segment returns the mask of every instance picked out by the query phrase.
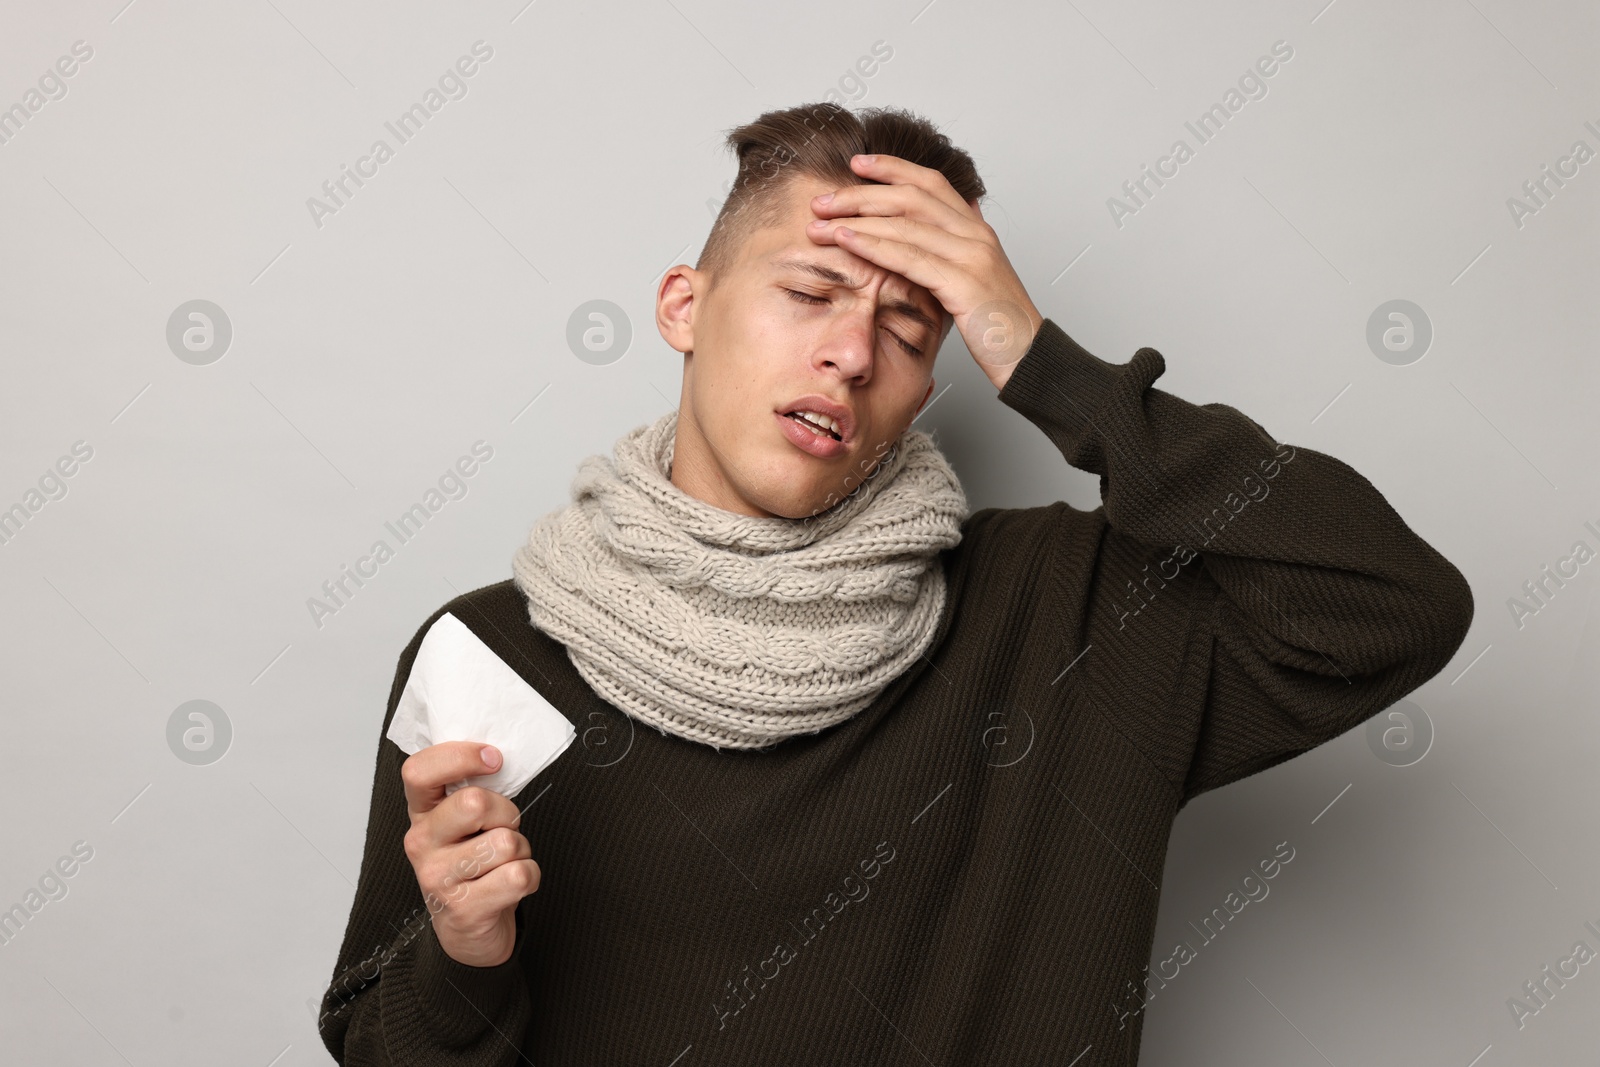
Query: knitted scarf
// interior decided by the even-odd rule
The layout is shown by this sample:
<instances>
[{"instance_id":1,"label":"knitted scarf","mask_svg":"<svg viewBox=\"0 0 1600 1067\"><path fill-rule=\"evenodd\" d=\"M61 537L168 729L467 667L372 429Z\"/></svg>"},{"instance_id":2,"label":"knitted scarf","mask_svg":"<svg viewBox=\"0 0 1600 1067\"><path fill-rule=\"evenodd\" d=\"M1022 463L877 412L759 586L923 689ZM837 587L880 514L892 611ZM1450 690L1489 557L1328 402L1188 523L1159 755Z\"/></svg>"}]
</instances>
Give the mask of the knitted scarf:
<instances>
[{"instance_id":1,"label":"knitted scarf","mask_svg":"<svg viewBox=\"0 0 1600 1067\"><path fill-rule=\"evenodd\" d=\"M670 481L677 420L675 409L617 440L613 460L597 454L583 460L571 488L572 504L537 521L512 560L516 584L526 596L531 623L565 645L577 672L606 700L658 730L718 748L757 749L842 722L865 707L928 648L941 616L947 588L938 553L959 543L968 505L955 473L926 432L906 431L851 494L811 518L752 517L726 511L688 495Z\"/></svg>"}]
</instances>

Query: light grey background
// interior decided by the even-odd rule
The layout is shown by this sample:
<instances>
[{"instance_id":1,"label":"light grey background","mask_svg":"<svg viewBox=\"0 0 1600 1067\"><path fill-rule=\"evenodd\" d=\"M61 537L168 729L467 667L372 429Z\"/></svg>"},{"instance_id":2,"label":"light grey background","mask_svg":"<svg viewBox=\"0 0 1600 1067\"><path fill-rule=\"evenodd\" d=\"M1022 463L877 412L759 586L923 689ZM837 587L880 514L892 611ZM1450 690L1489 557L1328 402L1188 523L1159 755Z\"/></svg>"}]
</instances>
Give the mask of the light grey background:
<instances>
[{"instance_id":1,"label":"light grey background","mask_svg":"<svg viewBox=\"0 0 1600 1067\"><path fill-rule=\"evenodd\" d=\"M8 5L0 40L0 107L16 103L81 39L94 53L0 150L1 508L18 503L78 440L94 453L0 550L5 720L0 908L20 902L79 840L94 854L0 951L0 1046L13 1063L325 1064L313 1023L353 897L381 719L399 651L443 600L509 576L509 557L536 517L563 504L577 462L677 401L681 362L653 326L654 288L670 264L694 261L733 170L721 134L765 110L824 98L919 110L975 156L992 193L984 208L1039 307L1099 357L1121 364L1147 344L1168 359L1160 389L1239 407L1279 439L1347 460L1472 581L1478 614L1457 659L1413 696L1436 734L1422 761L1393 767L1358 729L1305 756L1193 802L1175 826L1155 946L1160 959L1281 841L1297 850L1280 875L1148 1005L1143 1064L1497 1065L1592 1061L1600 1038L1600 963L1589 965L1519 1031L1506 1001L1600 926L1596 705L1599 563L1588 564L1520 628L1506 602L1600 525L1595 408L1598 159L1518 224L1506 202L1580 140L1600 151L1597 9L1578 0L1369 3L931 3L748 5L704 1L436 3L37 2ZM951 456L974 507L1098 502L1096 479L1067 466L1039 430L1003 406L954 333L936 365L942 395L921 420ZM494 456L338 613L315 625L306 604L480 439ZM479 39L494 55L337 213L315 224L305 202L350 164ZM1136 214L1115 225L1108 204L1278 42L1294 55ZM578 359L565 343L569 314L595 298L620 305L634 330L629 350L603 367ZM165 340L169 315L195 298L218 304L233 325L230 349L209 366L180 361ZM1435 333L1422 359L1392 366L1367 346L1368 316L1396 298L1419 305ZM168 719L197 698L222 708L234 732L223 759L195 767L168 749ZM894 51L870 79L846 77L879 40Z\"/></svg>"}]
</instances>

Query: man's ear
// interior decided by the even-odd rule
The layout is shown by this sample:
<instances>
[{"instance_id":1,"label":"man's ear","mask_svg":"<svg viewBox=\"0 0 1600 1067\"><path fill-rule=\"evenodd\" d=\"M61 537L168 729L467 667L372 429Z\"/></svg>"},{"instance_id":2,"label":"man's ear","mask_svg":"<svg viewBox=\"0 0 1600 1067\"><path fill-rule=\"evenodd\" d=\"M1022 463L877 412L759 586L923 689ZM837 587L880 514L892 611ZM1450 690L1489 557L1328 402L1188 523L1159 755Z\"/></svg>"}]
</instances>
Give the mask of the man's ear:
<instances>
[{"instance_id":1,"label":"man's ear","mask_svg":"<svg viewBox=\"0 0 1600 1067\"><path fill-rule=\"evenodd\" d=\"M709 276L686 265L680 264L669 269L664 277L658 290L656 317L658 328L664 340L676 351L687 354L694 349L693 316L697 293L705 290L709 283Z\"/></svg>"}]
</instances>

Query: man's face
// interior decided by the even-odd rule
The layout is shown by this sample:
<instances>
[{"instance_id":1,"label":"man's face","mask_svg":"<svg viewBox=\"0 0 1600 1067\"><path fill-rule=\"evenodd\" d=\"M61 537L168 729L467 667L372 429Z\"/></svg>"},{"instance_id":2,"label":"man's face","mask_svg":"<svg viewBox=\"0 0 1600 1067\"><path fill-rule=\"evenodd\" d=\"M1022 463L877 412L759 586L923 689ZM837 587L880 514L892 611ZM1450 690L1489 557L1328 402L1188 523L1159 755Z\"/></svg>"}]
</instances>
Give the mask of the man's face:
<instances>
[{"instance_id":1,"label":"man's face","mask_svg":"<svg viewBox=\"0 0 1600 1067\"><path fill-rule=\"evenodd\" d=\"M933 362L952 321L929 291L833 244L819 245L807 237L812 198L837 188L801 174L783 191L787 212L779 224L752 232L718 278L682 265L667 272L658 295L658 326L670 346L686 355L671 481L685 492L725 510L753 516L807 517L832 506L861 484L931 396ZM833 432L814 432L797 412L830 416Z\"/></svg>"}]
</instances>

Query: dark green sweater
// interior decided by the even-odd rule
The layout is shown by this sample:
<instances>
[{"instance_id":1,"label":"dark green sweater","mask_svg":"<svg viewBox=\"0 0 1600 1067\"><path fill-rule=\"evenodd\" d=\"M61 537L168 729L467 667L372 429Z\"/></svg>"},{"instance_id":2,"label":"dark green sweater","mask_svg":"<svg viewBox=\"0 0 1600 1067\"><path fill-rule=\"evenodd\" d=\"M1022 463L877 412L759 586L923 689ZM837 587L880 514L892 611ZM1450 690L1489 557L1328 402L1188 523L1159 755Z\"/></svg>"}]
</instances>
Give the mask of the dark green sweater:
<instances>
[{"instance_id":1,"label":"dark green sweater","mask_svg":"<svg viewBox=\"0 0 1600 1067\"><path fill-rule=\"evenodd\" d=\"M344 1065L570 1065L1067 1064L1135 1064L1143 1016L1129 991L1146 984L1169 828L1188 798L1285 761L1360 724L1439 673L1466 637L1474 599L1460 571L1411 531L1368 480L1332 456L1275 442L1251 419L1223 403L1196 405L1152 387L1165 362L1151 347L1119 366L1092 356L1049 319L998 397L1042 429L1070 465L1099 475L1103 505L979 510L945 556L948 602L931 650L850 721L760 752L711 749L633 721L588 688L560 645L530 624L523 596L509 579L454 599L427 620L401 655L381 730L360 880L319 1026L325 1044ZM409 822L398 769L406 755L384 736L426 629L448 609L573 722L580 738L516 798L543 883L518 906L518 948L503 966L477 969L443 955L401 843Z\"/></svg>"}]
</instances>

